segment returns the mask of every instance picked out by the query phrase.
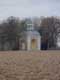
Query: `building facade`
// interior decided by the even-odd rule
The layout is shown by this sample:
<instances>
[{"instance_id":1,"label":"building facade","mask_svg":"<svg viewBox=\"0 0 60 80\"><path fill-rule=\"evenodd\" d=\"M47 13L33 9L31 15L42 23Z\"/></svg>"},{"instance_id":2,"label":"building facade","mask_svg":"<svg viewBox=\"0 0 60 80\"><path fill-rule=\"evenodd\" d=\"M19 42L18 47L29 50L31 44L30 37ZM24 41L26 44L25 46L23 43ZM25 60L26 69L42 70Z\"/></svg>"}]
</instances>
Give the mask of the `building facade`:
<instances>
[{"instance_id":1,"label":"building facade","mask_svg":"<svg viewBox=\"0 0 60 80\"><path fill-rule=\"evenodd\" d=\"M22 50L40 50L41 48L41 37L39 33L39 32L34 29L34 25L30 23L29 24L28 22L26 31L22 32L19 40L19 49Z\"/></svg>"}]
</instances>

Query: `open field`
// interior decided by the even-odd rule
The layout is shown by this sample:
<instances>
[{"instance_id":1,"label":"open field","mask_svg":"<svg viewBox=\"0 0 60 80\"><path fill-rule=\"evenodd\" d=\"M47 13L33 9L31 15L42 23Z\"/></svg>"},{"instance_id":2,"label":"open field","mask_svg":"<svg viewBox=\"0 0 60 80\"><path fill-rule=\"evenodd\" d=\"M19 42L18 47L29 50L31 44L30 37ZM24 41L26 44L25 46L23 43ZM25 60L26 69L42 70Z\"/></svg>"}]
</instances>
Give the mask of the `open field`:
<instances>
[{"instance_id":1,"label":"open field","mask_svg":"<svg viewBox=\"0 0 60 80\"><path fill-rule=\"evenodd\" d=\"M60 80L60 51L39 51L31 52L33 51L29 52L27 51L28 52L24 51L15 51L17 52L13 51L8 51L10 52L0 52L0 80Z\"/></svg>"}]
</instances>

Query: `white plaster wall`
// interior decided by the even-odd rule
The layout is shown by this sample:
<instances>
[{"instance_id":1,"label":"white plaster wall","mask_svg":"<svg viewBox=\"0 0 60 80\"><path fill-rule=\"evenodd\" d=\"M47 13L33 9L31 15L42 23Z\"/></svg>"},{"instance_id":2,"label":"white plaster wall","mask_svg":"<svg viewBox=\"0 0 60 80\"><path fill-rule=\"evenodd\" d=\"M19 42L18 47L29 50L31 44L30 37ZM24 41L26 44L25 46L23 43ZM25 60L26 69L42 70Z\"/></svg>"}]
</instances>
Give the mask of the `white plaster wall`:
<instances>
[{"instance_id":1,"label":"white plaster wall","mask_svg":"<svg viewBox=\"0 0 60 80\"><path fill-rule=\"evenodd\" d=\"M31 50L31 37L29 36L27 36L27 50Z\"/></svg>"},{"instance_id":2,"label":"white plaster wall","mask_svg":"<svg viewBox=\"0 0 60 80\"><path fill-rule=\"evenodd\" d=\"M37 38L37 49L40 50L41 50L41 37L39 35Z\"/></svg>"},{"instance_id":3,"label":"white plaster wall","mask_svg":"<svg viewBox=\"0 0 60 80\"><path fill-rule=\"evenodd\" d=\"M40 46L41 42L41 35L40 37L39 33L35 32L28 31L28 33L27 31L25 37L23 34L22 39L24 38L26 41L26 46L27 44L26 48L27 46L27 50L32 50L31 47L31 41L32 39L36 39L37 41L37 46L36 50L40 50L41 48L41 44ZM20 42L20 44L21 44L21 43Z\"/></svg>"}]
</instances>

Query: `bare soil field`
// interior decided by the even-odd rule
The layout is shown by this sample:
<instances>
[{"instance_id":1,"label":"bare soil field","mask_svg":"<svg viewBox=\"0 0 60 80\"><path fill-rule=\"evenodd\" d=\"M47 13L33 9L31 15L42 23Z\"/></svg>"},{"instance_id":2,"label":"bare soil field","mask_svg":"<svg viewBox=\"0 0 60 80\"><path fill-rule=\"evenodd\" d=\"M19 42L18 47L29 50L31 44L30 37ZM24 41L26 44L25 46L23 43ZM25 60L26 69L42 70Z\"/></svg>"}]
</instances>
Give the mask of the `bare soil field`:
<instances>
[{"instance_id":1,"label":"bare soil field","mask_svg":"<svg viewBox=\"0 0 60 80\"><path fill-rule=\"evenodd\" d=\"M32 52L28 51L8 51L10 52L6 51L4 52L0 52L0 80L60 80L60 51L30 51Z\"/></svg>"}]
</instances>

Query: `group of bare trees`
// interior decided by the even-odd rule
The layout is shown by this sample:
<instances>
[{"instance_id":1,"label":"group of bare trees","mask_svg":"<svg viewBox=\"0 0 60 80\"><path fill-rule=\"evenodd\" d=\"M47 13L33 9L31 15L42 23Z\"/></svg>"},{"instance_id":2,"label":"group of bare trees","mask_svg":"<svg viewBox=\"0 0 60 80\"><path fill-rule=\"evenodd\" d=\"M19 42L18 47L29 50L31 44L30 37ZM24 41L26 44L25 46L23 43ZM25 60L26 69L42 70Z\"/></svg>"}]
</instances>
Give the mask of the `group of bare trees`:
<instances>
[{"instance_id":1,"label":"group of bare trees","mask_svg":"<svg viewBox=\"0 0 60 80\"><path fill-rule=\"evenodd\" d=\"M27 20L32 21L32 22L34 25L36 30L38 30L41 36L41 44L42 42L41 46L42 44L42 49L48 49L54 47L56 47L56 42L57 36L60 31L60 19L56 17L44 17L40 19L41 18L27 19L21 20L18 18L12 16L2 22L0 25L0 42L1 40L3 45L5 40L6 41L8 41L11 45L12 41L16 44L14 44L14 48L12 49L18 49L19 47L19 43L18 42L20 41L18 41L20 37L20 33L25 30L26 30L27 26L26 22Z\"/></svg>"},{"instance_id":2,"label":"group of bare trees","mask_svg":"<svg viewBox=\"0 0 60 80\"><path fill-rule=\"evenodd\" d=\"M18 42L20 35L20 33L24 30L25 30L26 25L25 27L25 21L23 20L21 20L18 18L12 16L10 17L6 20L3 21L0 25L0 41L2 44L3 45L2 50L3 50L4 45L7 41L10 45L11 48L13 44L14 45L12 49L14 50L19 48L19 43Z\"/></svg>"},{"instance_id":3,"label":"group of bare trees","mask_svg":"<svg viewBox=\"0 0 60 80\"><path fill-rule=\"evenodd\" d=\"M46 48L49 48L47 49L52 48L56 48L57 35L58 35L60 27L60 19L59 19L56 17L49 17L42 19L41 23L40 28L42 39L42 43L46 43Z\"/></svg>"}]
</instances>

